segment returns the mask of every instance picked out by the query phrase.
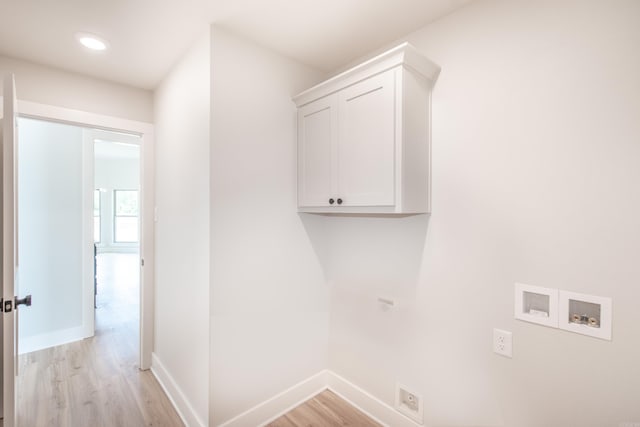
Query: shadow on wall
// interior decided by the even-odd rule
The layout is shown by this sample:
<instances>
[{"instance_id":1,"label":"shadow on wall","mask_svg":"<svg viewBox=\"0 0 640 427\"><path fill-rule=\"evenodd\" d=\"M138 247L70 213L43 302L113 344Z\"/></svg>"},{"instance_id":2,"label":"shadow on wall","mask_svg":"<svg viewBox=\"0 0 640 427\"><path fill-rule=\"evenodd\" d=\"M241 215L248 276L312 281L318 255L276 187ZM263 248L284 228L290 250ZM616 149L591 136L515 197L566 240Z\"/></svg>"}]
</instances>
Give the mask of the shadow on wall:
<instances>
[{"instance_id":1,"label":"shadow on wall","mask_svg":"<svg viewBox=\"0 0 640 427\"><path fill-rule=\"evenodd\" d=\"M412 300L415 296L423 262L423 257L430 216L425 214L401 216L393 215L322 215L301 213L299 215L322 268L326 280L328 284L339 289L356 293L374 293Z\"/></svg>"}]
</instances>

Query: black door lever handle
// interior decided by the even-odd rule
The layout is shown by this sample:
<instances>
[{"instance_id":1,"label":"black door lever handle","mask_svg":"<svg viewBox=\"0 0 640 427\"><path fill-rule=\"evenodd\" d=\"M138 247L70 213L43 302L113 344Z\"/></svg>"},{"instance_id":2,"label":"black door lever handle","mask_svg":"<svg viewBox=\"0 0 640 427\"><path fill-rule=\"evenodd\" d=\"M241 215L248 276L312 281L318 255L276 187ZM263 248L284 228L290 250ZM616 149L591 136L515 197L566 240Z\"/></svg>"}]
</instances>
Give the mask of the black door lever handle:
<instances>
[{"instance_id":1,"label":"black door lever handle","mask_svg":"<svg viewBox=\"0 0 640 427\"><path fill-rule=\"evenodd\" d=\"M16 308L20 305L32 306L32 296L30 295L28 295L23 298L20 299L16 297L15 300L15 306Z\"/></svg>"}]
</instances>

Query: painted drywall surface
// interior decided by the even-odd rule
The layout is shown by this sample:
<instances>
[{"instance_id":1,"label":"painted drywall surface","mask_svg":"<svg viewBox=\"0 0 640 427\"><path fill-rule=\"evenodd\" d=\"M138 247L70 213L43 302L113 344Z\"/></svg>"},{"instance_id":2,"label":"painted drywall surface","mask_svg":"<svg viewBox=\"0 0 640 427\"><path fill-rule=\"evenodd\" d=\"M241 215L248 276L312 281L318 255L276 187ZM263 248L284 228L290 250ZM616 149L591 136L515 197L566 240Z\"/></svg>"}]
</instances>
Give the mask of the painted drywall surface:
<instances>
[{"instance_id":1,"label":"painted drywall surface","mask_svg":"<svg viewBox=\"0 0 640 427\"><path fill-rule=\"evenodd\" d=\"M156 236L155 341L154 352L176 382L198 417L205 424L208 418L209 338L209 120L210 113L209 98L209 38L208 31L163 80L155 95L156 151L156 199L157 209Z\"/></svg>"},{"instance_id":2,"label":"painted drywall surface","mask_svg":"<svg viewBox=\"0 0 640 427\"><path fill-rule=\"evenodd\" d=\"M95 169L95 180L96 188L113 189L138 189L140 180L139 159L96 158Z\"/></svg>"},{"instance_id":3,"label":"painted drywall surface","mask_svg":"<svg viewBox=\"0 0 640 427\"><path fill-rule=\"evenodd\" d=\"M20 338L32 338L82 326L82 249L83 245L82 226L83 200L83 129L78 127L28 119L19 119L19 192L18 205L20 282L19 280L19 295L32 294L34 303L31 307L20 311Z\"/></svg>"},{"instance_id":4,"label":"painted drywall surface","mask_svg":"<svg viewBox=\"0 0 640 427\"><path fill-rule=\"evenodd\" d=\"M93 78L5 56L0 56L0 76L11 73L15 74L16 85L18 100L23 100L72 109L145 122L153 122L153 92L103 80Z\"/></svg>"},{"instance_id":5,"label":"painted drywall surface","mask_svg":"<svg viewBox=\"0 0 640 427\"><path fill-rule=\"evenodd\" d=\"M328 293L318 256L324 256L321 242L311 242L307 234L322 235L320 218L306 218L296 213L296 109L290 97L321 79L318 72L237 37L214 26L212 30L212 56L211 97L212 101L211 178L211 367L210 426L218 425L317 373L327 367L328 329Z\"/></svg>"},{"instance_id":6,"label":"painted drywall surface","mask_svg":"<svg viewBox=\"0 0 640 427\"><path fill-rule=\"evenodd\" d=\"M139 190L140 172L140 159L116 158L96 158L95 163L95 188L101 190L101 200L100 204L101 222L101 240L97 245L99 250L109 252L127 251L135 250L139 247L139 243L118 243L114 242L114 190Z\"/></svg>"},{"instance_id":7,"label":"painted drywall surface","mask_svg":"<svg viewBox=\"0 0 640 427\"><path fill-rule=\"evenodd\" d=\"M311 240L330 238L323 268L332 286L330 344L330 368L392 405L396 380L424 395L426 426L584 427L618 426L625 422L640 422L639 391L640 323L636 320L640 275L640 192L636 191L640 178L640 25L640 2L554 1L530 2L489 1L475 3L405 38L443 67L433 94L433 214L406 218L325 218L325 234ZM605 341L513 320L513 282L517 282L613 297L613 341ZM491 340L494 326L513 331L514 358L507 359L492 353ZM384 312L377 307L377 295L399 299L398 309Z\"/></svg>"}]
</instances>

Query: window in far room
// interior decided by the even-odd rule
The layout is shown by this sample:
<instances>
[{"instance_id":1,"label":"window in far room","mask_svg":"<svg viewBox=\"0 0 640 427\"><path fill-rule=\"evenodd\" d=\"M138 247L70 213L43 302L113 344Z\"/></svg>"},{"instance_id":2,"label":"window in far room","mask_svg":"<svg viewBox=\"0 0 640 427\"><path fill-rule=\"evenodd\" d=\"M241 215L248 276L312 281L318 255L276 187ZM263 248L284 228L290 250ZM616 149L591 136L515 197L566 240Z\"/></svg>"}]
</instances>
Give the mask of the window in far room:
<instances>
[{"instance_id":1,"label":"window in far room","mask_svg":"<svg viewBox=\"0 0 640 427\"><path fill-rule=\"evenodd\" d=\"M118 243L127 243L138 242L139 231L138 230L138 217L139 207L137 190L114 190L114 241Z\"/></svg>"}]
</instances>

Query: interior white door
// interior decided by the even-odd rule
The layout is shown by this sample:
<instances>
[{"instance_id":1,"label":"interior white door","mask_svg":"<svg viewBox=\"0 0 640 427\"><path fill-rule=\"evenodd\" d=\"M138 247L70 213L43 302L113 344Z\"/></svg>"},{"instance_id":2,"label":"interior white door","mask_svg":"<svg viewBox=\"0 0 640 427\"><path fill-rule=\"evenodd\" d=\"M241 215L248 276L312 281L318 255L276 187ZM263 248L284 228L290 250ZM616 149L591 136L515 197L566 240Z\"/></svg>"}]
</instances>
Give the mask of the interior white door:
<instances>
[{"instance_id":1,"label":"interior white door","mask_svg":"<svg viewBox=\"0 0 640 427\"><path fill-rule=\"evenodd\" d=\"M18 274L17 269L18 261L17 257L16 208L15 198L17 185L15 169L16 161L15 157L17 142L17 120L16 99L14 77L10 75L4 79L3 96L3 117L2 166L2 186L3 190L2 205L2 275L3 287L2 302L3 346L2 350L3 356L3 427L16 427L16 403L17 341L16 327L17 323L17 311L14 307Z\"/></svg>"},{"instance_id":2,"label":"interior white door","mask_svg":"<svg viewBox=\"0 0 640 427\"><path fill-rule=\"evenodd\" d=\"M3 351L4 347L3 338L4 334L3 329L3 323L2 306L4 291L2 281L2 258L3 248L1 243L0 245L0 331L2 331L2 335L0 336L0 420L4 417L3 388L4 381L3 380ZM3 128L4 122L2 114L3 105L0 105L0 188L2 188L2 157ZM0 222L1 224L2 212L2 199L0 196ZM0 242L2 239L2 225L0 225ZM2 422L0 422L0 426L2 426Z\"/></svg>"},{"instance_id":3,"label":"interior white door","mask_svg":"<svg viewBox=\"0 0 640 427\"><path fill-rule=\"evenodd\" d=\"M17 174L20 190L17 196L20 273L20 292L32 294L35 301L46 301L20 313L19 336L19 353L23 354L93 336L94 314L93 188L93 139L84 136L88 132L79 126L30 118L20 117L18 121L19 132Z\"/></svg>"}]
</instances>

